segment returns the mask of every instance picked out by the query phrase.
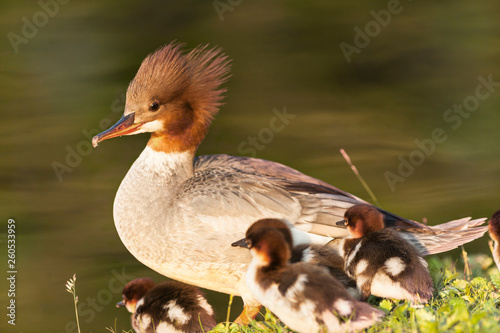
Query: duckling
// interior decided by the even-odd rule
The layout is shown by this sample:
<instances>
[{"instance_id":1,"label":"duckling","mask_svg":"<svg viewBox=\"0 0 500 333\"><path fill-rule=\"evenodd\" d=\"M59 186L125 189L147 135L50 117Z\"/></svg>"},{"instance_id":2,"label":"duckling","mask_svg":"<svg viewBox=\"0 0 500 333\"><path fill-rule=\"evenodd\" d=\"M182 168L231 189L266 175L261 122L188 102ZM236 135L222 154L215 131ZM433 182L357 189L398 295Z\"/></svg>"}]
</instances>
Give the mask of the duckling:
<instances>
[{"instance_id":1,"label":"duckling","mask_svg":"<svg viewBox=\"0 0 500 333\"><path fill-rule=\"evenodd\" d=\"M490 220L488 225L490 237L492 238L494 245L495 246L490 246L494 260L496 264L500 271L500 248L499 244L500 240L500 210L497 210L492 216L491 220Z\"/></svg>"},{"instance_id":2,"label":"duckling","mask_svg":"<svg viewBox=\"0 0 500 333\"><path fill-rule=\"evenodd\" d=\"M252 256L252 260L248 269L246 277L247 286L257 300L277 315L290 328L299 332L329 332L348 331L367 328L379 320L383 312L353 298L339 281L329 274L325 269L315 265L302 262L290 264L291 252L290 241L293 235L282 221L282 225L278 228L274 228L264 225L248 228L246 235L246 240ZM275 220L274 224L281 221Z\"/></svg>"},{"instance_id":3,"label":"duckling","mask_svg":"<svg viewBox=\"0 0 500 333\"><path fill-rule=\"evenodd\" d=\"M281 231L284 238L289 247L292 249L290 263L304 262L320 266L326 268L331 275L344 285L350 295L357 299L361 298L361 293L357 286L356 281L348 276L344 270L344 259L335 248L330 246L314 244L300 244L294 247L289 226L281 220L277 219L261 219L251 225L247 232L250 233L254 230L265 227L272 228ZM233 246L247 247L246 238L244 238L231 244Z\"/></svg>"},{"instance_id":4,"label":"duckling","mask_svg":"<svg viewBox=\"0 0 500 333\"><path fill-rule=\"evenodd\" d=\"M355 279L362 293L362 299L366 299L371 294L382 297L398 299L405 299L415 302L426 302L432 297L433 283L429 273L427 263L420 255L416 248L405 240L393 229L384 228L383 216L375 207L367 204L357 204L345 211L345 219L336 223L340 226L346 226L352 238L344 239L342 247L345 264L345 273Z\"/></svg>"},{"instance_id":5,"label":"duckling","mask_svg":"<svg viewBox=\"0 0 500 333\"><path fill-rule=\"evenodd\" d=\"M175 281L164 282L157 285L149 278L139 278L129 282L123 289L123 300L115 305L118 307L126 307L128 311L132 313L131 320L133 329L138 333L164 333L193 332L200 333L208 331L216 326L214 315L214 311L205 298L203 293L196 287Z\"/></svg>"}]
</instances>

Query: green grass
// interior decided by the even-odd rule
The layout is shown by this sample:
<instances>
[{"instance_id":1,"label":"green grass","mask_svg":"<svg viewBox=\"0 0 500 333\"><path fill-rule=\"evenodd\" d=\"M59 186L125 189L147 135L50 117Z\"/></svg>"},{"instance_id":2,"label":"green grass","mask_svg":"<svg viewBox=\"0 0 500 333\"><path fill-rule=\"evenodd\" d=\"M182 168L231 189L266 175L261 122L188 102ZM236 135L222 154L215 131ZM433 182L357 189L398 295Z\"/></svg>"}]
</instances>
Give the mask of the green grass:
<instances>
[{"instance_id":1,"label":"green grass","mask_svg":"<svg viewBox=\"0 0 500 333\"><path fill-rule=\"evenodd\" d=\"M437 255L428 258L430 269L435 285L435 291L434 296L429 303L422 306L414 306L409 302L370 297L369 302L387 313L383 320L365 331L370 333L379 332L492 332L500 332L500 278L500 274L490 257L485 255L475 255L469 257L470 273L462 273L464 262L454 262L449 258L440 259ZM219 324L212 332L222 333L251 332L291 332L281 322L268 311L264 316L266 321L258 322L253 322L248 326L243 327L233 324L227 329L225 324Z\"/></svg>"},{"instance_id":2,"label":"green grass","mask_svg":"<svg viewBox=\"0 0 500 333\"><path fill-rule=\"evenodd\" d=\"M387 313L383 320L365 331L370 333L379 332L471 332L500 332L500 274L498 270L490 256L480 255L467 256L465 252L465 260L455 261L448 257L442 259L437 256L428 257L429 268L435 285L434 297L426 305L413 305L409 302L386 299L371 296L367 301ZM256 332L274 332L279 333L292 332L276 317L270 311L264 310L263 320L253 321L247 326L242 326L232 323L219 323L211 332L217 333ZM115 321L114 328L106 328L113 333L117 333ZM120 333L133 333L132 329Z\"/></svg>"}]
</instances>

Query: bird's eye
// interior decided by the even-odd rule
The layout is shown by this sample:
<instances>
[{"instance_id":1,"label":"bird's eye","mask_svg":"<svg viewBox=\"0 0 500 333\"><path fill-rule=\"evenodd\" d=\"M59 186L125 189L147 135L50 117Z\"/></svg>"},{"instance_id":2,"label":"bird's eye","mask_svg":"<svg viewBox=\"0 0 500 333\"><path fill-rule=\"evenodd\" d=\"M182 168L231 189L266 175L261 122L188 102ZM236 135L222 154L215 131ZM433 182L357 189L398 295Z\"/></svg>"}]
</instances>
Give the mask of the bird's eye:
<instances>
[{"instance_id":1,"label":"bird's eye","mask_svg":"<svg viewBox=\"0 0 500 333\"><path fill-rule=\"evenodd\" d=\"M149 107L149 110L152 111L157 111L159 109L160 105L158 102L152 102Z\"/></svg>"}]
</instances>

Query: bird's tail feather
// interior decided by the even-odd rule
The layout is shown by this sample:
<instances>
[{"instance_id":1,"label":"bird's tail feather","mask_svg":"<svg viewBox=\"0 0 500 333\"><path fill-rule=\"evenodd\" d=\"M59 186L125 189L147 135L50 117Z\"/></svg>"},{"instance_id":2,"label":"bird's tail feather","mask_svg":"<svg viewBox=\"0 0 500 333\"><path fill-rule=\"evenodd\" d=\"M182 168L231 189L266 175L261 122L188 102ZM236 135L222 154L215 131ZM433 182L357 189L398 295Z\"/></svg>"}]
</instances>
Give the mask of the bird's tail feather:
<instances>
[{"instance_id":1,"label":"bird's tail feather","mask_svg":"<svg viewBox=\"0 0 500 333\"><path fill-rule=\"evenodd\" d=\"M438 225L430 227L433 232L418 232L418 230L413 229L411 230L399 229L400 235L415 246L420 251L421 255L426 255L439 253L449 251L483 236L489 228L486 226L480 226L485 223L485 218L473 220L469 218L463 218Z\"/></svg>"}]
</instances>

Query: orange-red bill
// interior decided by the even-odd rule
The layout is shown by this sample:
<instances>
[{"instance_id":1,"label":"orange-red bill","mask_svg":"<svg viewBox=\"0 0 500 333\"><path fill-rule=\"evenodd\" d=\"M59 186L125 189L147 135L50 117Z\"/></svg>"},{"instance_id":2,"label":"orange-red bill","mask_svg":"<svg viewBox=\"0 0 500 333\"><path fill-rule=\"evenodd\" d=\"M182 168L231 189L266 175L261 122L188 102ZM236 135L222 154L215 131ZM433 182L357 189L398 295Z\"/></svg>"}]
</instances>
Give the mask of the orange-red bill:
<instances>
[{"instance_id":1,"label":"orange-red bill","mask_svg":"<svg viewBox=\"0 0 500 333\"><path fill-rule=\"evenodd\" d=\"M107 130L93 137L92 142L93 147L97 146L99 142L108 139L125 135L131 134L138 130L144 123L134 123L135 117L135 113L131 113L125 116L124 116L117 122L111 127Z\"/></svg>"}]
</instances>

